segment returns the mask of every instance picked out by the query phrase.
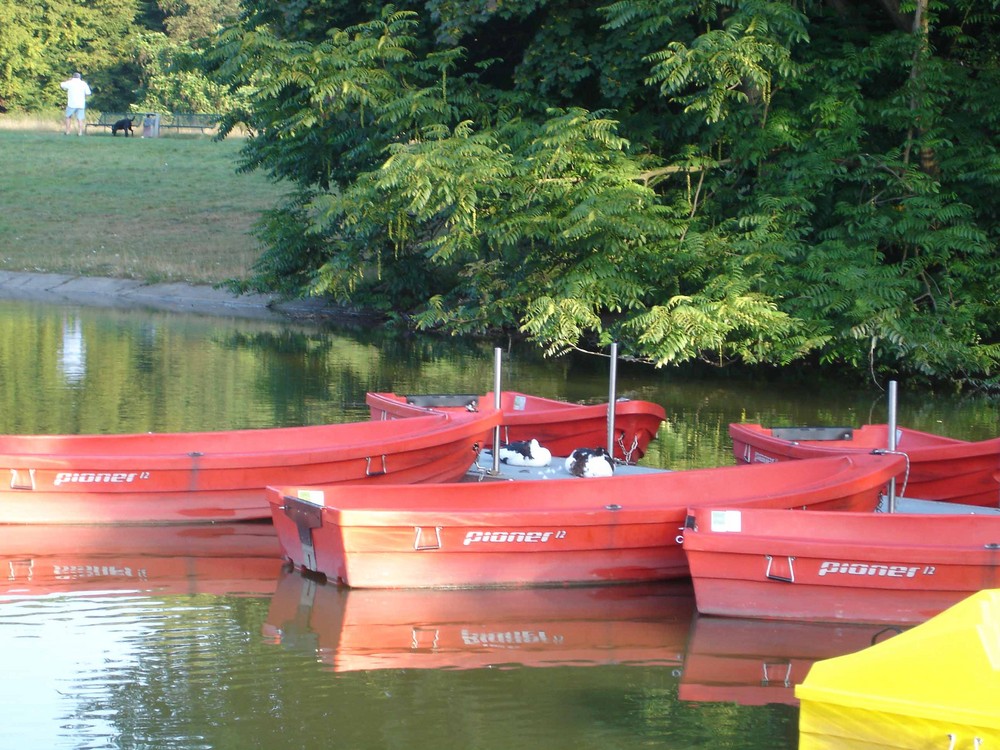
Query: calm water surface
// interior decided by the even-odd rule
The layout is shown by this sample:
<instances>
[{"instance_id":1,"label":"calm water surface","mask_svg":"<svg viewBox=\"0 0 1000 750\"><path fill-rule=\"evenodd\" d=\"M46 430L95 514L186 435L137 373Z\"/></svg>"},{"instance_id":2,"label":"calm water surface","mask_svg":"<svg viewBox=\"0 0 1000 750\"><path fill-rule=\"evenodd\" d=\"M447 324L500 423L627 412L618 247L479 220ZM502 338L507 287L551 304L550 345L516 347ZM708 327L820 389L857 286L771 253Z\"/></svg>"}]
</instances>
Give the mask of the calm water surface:
<instances>
[{"instance_id":1,"label":"calm water surface","mask_svg":"<svg viewBox=\"0 0 1000 750\"><path fill-rule=\"evenodd\" d=\"M0 527L0 748L521 748L795 748L798 718L791 687L814 660L862 648L882 636L863 626L772 624L696 617L688 584L537 591L393 592L342 591L285 571L268 524L153 529ZM0 433L185 431L365 420L364 392L483 392L492 388L492 345L383 336L377 332L169 314L0 302ZM772 424L848 424L885 420L885 398L877 388L852 390L835 383L772 386L717 376L699 379L621 364L618 370L618 394L662 403L669 416L644 463L678 469L731 464L726 425L739 419ZM515 350L504 355L504 387L582 402L608 398L607 362L591 358L545 360ZM998 434L998 402L911 394L900 383L899 423L975 440Z\"/></svg>"}]
</instances>

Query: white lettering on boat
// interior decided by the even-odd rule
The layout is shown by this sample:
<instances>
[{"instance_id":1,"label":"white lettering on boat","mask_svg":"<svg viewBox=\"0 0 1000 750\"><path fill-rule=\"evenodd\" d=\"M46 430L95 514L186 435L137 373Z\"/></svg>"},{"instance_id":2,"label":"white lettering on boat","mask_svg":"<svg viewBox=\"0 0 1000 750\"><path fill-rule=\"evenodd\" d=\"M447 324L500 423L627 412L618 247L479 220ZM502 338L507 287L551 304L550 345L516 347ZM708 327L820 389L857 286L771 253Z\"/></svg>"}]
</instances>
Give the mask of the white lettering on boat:
<instances>
[{"instance_id":1,"label":"white lettering on boat","mask_svg":"<svg viewBox=\"0 0 1000 750\"><path fill-rule=\"evenodd\" d=\"M528 532L520 531L468 531L462 545L468 546L474 543L544 543L554 539L560 539L566 537L566 532L561 530L556 532L548 531L543 532L537 531Z\"/></svg>"},{"instance_id":2,"label":"white lettering on boat","mask_svg":"<svg viewBox=\"0 0 1000 750\"><path fill-rule=\"evenodd\" d=\"M820 564L818 575L823 576L834 574L841 574L859 576L872 576L902 578L913 578L920 572L926 575L934 575L934 567L926 567L921 570L920 566L891 565L867 563L857 563L834 561L825 561Z\"/></svg>"},{"instance_id":3,"label":"white lettering on boat","mask_svg":"<svg viewBox=\"0 0 1000 750\"><path fill-rule=\"evenodd\" d=\"M544 631L523 630L517 631L489 632L477 632L462 628L461 636L463 644L470 646L507 646L529 644L559 643L563 640L562 636L551 637Z\"/></svg>"},{"instance_id":4,"label":"white lettering on boat","mask_svg":"<svg viewBox=\"0 0 1000 750\"><path fill-rule=\"evenodd\" d=\"M149 472L58 472L53 483L56 487L65 484L119 483L133 483L137 478L146 480L149 476Z\"/></svg>"},{"instance_id":5,"label":"white lettering on boat","mask_svg":"<svg viewBox=\"0 0 1000 750\"><path fill-rule=\"evenodd\" d=\"M72 565L68 566L56 565L53 569L54 577L60 581L97 578L125 578L145 580L148 578L146 569L114 565Z\"/></svg>"},{"instance_id":6,"label":"white lettering on boat","mask_svg":"<svg viewBox=\"0 0 1000 750\"><path fill-rule=\"evenodd\" d=\"M777 459L755 451L752 457L752 462L757 463L763 463L768 464L777 462Z\"/></svg>"}]
</instances>

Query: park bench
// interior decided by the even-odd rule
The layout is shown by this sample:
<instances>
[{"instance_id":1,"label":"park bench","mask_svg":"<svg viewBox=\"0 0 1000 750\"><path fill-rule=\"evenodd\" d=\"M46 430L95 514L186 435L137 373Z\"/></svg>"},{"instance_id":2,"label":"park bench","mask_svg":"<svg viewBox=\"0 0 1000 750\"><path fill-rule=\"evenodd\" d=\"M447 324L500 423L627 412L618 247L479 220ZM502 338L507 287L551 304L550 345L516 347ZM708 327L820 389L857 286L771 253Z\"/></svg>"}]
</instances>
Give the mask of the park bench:
<instances>
[{"instance_id":1,"label":"park bench","mask_svg":"<svg viewBox=\"0 0 1000 750\"><path fill-rule=\"evenodd\" d=\"M199 130L203 133L216 127L221 118L221 114L191 113L174 113L170 115L161 116L160 129L169 129L180 130L184 129Z\"/></svg>"},{"instance_id":2,"label":"park bench","mask_svg":"<svg viewBox=\"0 0 1000 750\"><path fill-rule=\"evenodd\" d=\"M178 132L185 129L198 130L204 133L215 128L221 118L221 114L182 113L160 115L159 130L172 129ZM141 113L101 112L96 122L87 122L86 127L101 127L110 129L115 123L126 117L133 117L133 126L137 134L141 132L145 115Z\"/></svg>"}]
</instances>

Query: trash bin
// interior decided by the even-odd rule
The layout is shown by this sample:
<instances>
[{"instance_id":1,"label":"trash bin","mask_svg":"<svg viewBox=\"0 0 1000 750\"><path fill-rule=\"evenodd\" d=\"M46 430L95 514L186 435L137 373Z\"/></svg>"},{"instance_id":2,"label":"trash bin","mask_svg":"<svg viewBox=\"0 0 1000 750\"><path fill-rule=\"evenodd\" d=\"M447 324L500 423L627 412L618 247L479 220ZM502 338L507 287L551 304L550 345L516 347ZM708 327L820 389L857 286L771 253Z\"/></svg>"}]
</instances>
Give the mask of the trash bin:
<instances>
[{"instance_id":1,"label":"trash bin","mask_svg":"<svg viewBox=\"0 0 1000 750\"><path fill-rule=\"evenodd\" d=\"M143 121L142 132L142 138L154 138L159 136L160 118L159 114L150 113L145 116Z\"/></svg>"}]
</instances>

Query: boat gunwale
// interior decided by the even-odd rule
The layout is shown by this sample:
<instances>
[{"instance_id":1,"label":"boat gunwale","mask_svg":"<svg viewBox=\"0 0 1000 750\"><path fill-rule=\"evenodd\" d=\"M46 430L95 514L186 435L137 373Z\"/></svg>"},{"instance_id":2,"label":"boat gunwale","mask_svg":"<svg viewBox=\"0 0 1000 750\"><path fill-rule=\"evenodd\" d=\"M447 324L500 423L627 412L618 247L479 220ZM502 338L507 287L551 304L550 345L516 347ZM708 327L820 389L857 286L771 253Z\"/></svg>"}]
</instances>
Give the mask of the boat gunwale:
<instances>
[{"instance_id":1,"label":"boat gunwale","mask_svg":"<svg viewBox=\"0 0 1000 750\"><path fill-rule=\"evenodd\" d=\"M368 526L395 526L404 515L418 525L441 525L417 522L428 517L439 519L451 516L467 520L471 516L505 522L514 513L526 523L541 524L569 515L592 518L606 512L621 520L634 515L682 519L690 503L665 501L661 493L674 489L680 494L691 487L670 488L670 484L693 485L703 476L718 477L724 471L726 478L717 481L737 494L743 490L729 480L752 471L764 476L775 473L776 467L743 467L733 466L617 477L548 479L518 483L515 490L508 482L470 483L427 483L408 485L384 484L360 489L350 483L310 487L290 485L268 487L268 498L275 506L288 497L353 523L369 515ZM858 463L857 457L843 456L785 464L788 476L780 491L767 483L752 497L738 500L731 498L712 500L712 506L738 502L739 507L770 506L796 498L792 506L832 503L844 496L844 483L852 484L851 497L878 490L894 476L902 459L889 457ZM532 497L543 494L547 503L543 508L522 499L530 489ZM297 496L300 490L323 493L322 502ZM513 507L509 501L515 492L524 504ZM804 474L814 480L807 485L797 481ZM818 463L831 470L817 477ZM635 492L642 490L648 494L637 498ZM508 501L490 505L494 498ZM876 493L872 498L873 508L879 499ZM560 501L559 507L552 508L553 499ZM579 489L567 490L568 485Z\"/></svg>"},{"instance_id":2,"label":"boat gunwale","mask_svg":"<svg viewBox=\"0 0 1000 750\"><path fill-rule=\"evenodd\" d=\"M380 422L350 422L320 425L211 432L36 436L5 436L0 439L0 449L5 448L4 442L13 439L36 439L50 444L47 452L31 452L25 449L0 454L0 467L31 467L35 469L67 471L125 470L124 465L139 464L144 470L169 468L176 463L176 470L189 470L194 463L202 470L241 469L316 463L320 461L335 463L375 456L407 453L463 441L480 433L485 437L499 419L498 414L491 410L463 417L456 414L434 414L396 422L381 429L388 434L380 435L367 425ZM116 453L100 452L57 453L60 442L101 445L140 443L134 451ZM362 442L344 442L344 437L352 432L365 432ZM279 447L292 436L304 441L291 447ZM242 439L253 438L254 448L240 448ZM159 446L167 447L180 442L174 450L152 451ZM236 446L230 449L225 443L235 442ZM365 425L362 430L354 429L357 425Z\"/></svg>"},{"instance_id":3,"label":"boat gunwale","mask_svg":"<svg viewBox=\"0 0 1000 750\"><path fill-rule=\"evenodd\" d=\"M879 424L865 425L854 430L855 440L789 440L773 436L770 428L756 423L731 423L728 428L729 434L734 443L739 443L760 451L774 453L778 456L800 459L822 455L831 455L865 453L876 451L887 451L887 425ZM957 457L974 458L1000 453L1000 437L977 441L968 441L939 435L910 428L899 428L902 438L911 437L905 444L898 442L895 451L909 457L911 462L927 462L941 460L952 460ZM867 435L886 433L880 445L870 440L857 440L858 436L867 437L864 430L873 430ZM914 446L909 444L914 439L925 441Z\"/></svg>"}]
</instances>

